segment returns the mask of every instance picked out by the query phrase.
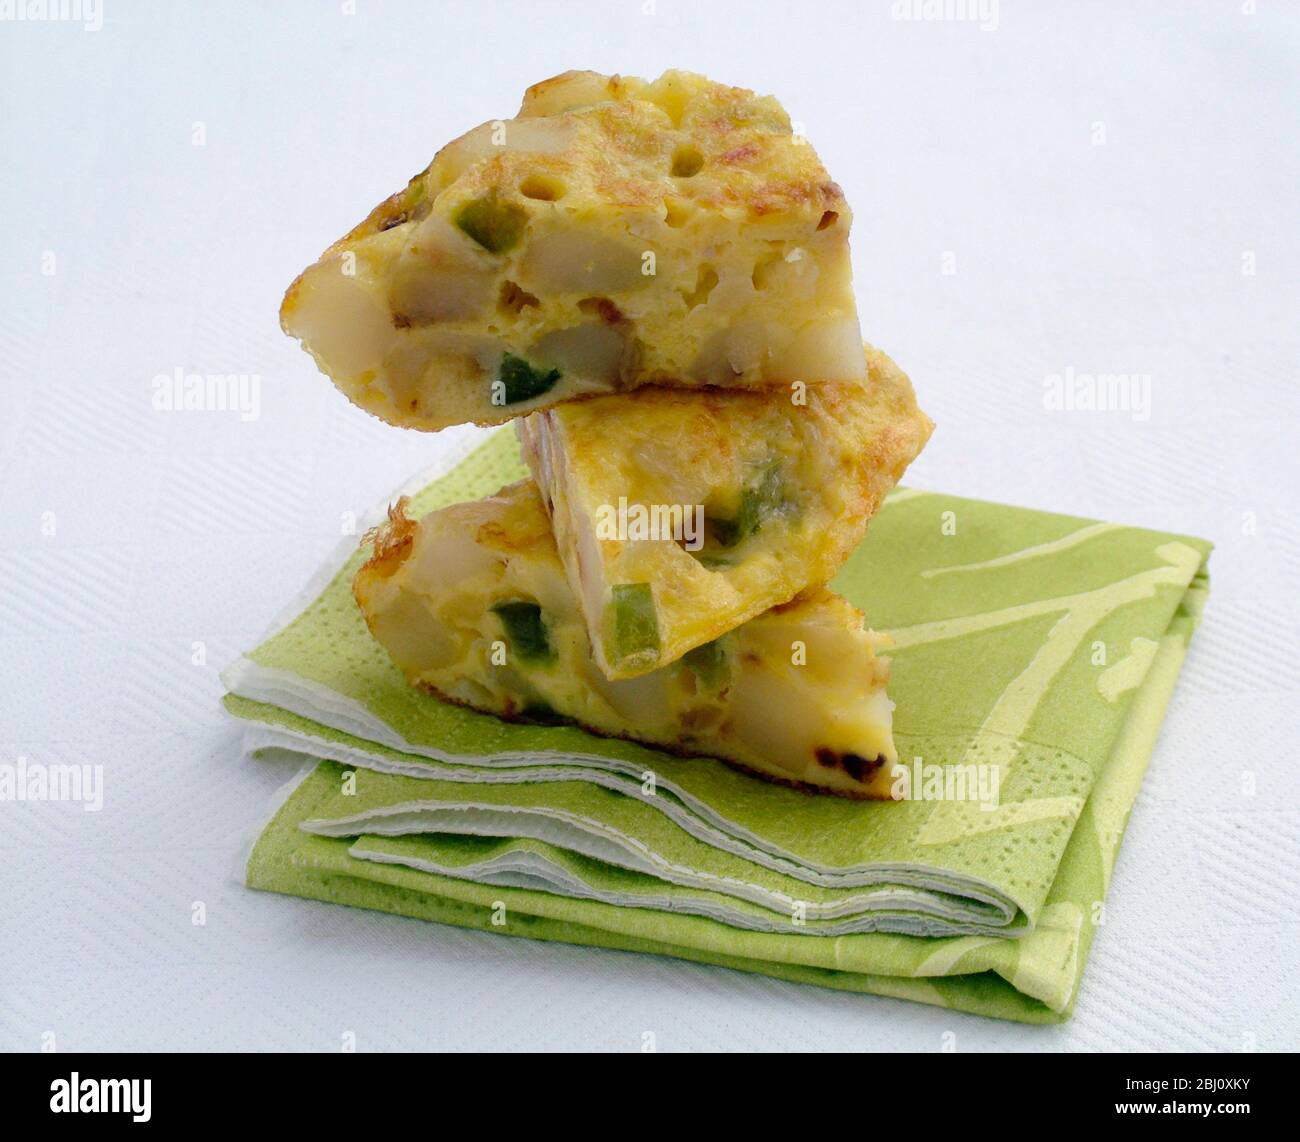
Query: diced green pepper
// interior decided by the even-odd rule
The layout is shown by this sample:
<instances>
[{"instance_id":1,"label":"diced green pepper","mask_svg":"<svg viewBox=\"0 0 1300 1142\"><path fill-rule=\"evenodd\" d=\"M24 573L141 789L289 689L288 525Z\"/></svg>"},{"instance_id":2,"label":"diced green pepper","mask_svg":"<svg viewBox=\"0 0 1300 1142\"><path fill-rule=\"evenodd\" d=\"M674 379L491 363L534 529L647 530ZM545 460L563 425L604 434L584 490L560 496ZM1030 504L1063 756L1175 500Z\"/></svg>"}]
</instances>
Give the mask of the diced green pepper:
<instances>
[{"instance_id":1,"label":"diced green pepper","mask_svg":"<svg viewBox=\"0 0 1300 1142\"><path fill-rule=\"evenodd\" d=\"M738 511L733 518L710 518L714 537L722 547L734 547L758 528L758 510L753 490L746 488L741 494Z\"/></svg>"},{"instance_id":2,"label":"diced green pepper","mask_svg":"<svg viewBox=\"0 0 1300 1142\"><path fill-rule=\"evenodd\" d=\"M682 661L695 675L700 684L711 690L718 689L727 676L727 656L719 638L690 650L684 655Z\"/></svg>"},{"instance_id":3,"label":"diced green pepper","mask_svg":"<svg viewBox=\"0 0 1300 1142\"><path fill-rule=\"evenodd\" d=\"M383 205L389 209L378 221L378 231L384 232L414 219L426 217L429 211L429 205L426 199L426 189L423 173L412 179L400 197L396 196ZM400 208L391 206L395 199Z\"/></svg>"},{"instance_id":4,"label":"diced green pepper","mask_svg":"<svg viewBox=\"0 0 1300 1142\"><path fill-rule=\"evenodd\" d=\"M742 490L736 514L730 518L713 518L709 520L713 535L719 545L723 547L733 547L758 531L764 521L789 505L779 467L774 465L765 470L757 484L747 486Z\"/></svg>"},{"instance_id":5,"label":"diced green pepper","mask_svg":"<svg viewBox=\"0 0 1300 1142\"><path fill-rule=\"evenodd\" d=\"M523 358L508 353L503 356L499 369L499 378L504 390L504 404L513 404L533 399L549 391L561 377L561 370L554 368L544 371L535 367Z\"/></svg>"},{"instance_id":6,"label":"diced green pepper","mask_svg":"<svg viewBox=\"0 0 1300 1142\"><path fill-rule=\"evenodd\" d=\"M527 210L515 204L499 202L494 195L487 195L463 205L454 217L454 223L470 238L492 253L504 253L516 245L522 235L528 217Z\"/></svg>"},{"instance_id":7,"label":"diced green pepper","mask_svg":"<svg viewBox=\"0 0 1300 1142\"><path fill-rule=\"evenodd\" d=\"M730 558L706 552L689 552L705 569L714 571L733 566L733 562Z\"/></svg>"},{"instance_id":8,"label":"diced green pepper","mask_svg":"<svg viewBox=\"0 0 1300 1142\"><path fill-rule=\"evenodd\" d=\"M411 180L408 184L403 199L405 208L410 210L426 199L427 189L424 172Z\"/></svg>"},{"instance_id":9,"label":"diced green pepper","mask_svg":"<svg viewBox=\"0 0 1300 1142\"><path fill-rule=\"evenodd\" d=\"M540 606L534 602L517 600L497 603L491 608L500 618L512 650L523 662L545 662L554 659L554 652L550 645Z\"/></svg>"},{"instance_id":10,"label":"diced green pepper","mask_svg":"<svg viewBox=\"0 0 1300 1142\"><path fill-rule=\"evenodd\" d=\"M657 657L660 649L660 638L653 592L650 583L616 584L612 590L611 602L614 657L620 661L635 657Z\"/></svg>"}]
</instances>

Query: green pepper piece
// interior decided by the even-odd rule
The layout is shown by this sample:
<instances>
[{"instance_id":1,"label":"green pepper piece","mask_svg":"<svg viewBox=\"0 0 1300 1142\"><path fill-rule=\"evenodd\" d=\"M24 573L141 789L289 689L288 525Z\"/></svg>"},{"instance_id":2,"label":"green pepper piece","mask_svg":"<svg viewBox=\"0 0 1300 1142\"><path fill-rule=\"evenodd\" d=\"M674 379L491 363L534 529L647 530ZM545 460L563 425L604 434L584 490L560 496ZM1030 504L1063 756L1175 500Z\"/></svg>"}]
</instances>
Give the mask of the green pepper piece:
<instances>
[{"instance_id":1,"label":"green pepper piece","mask_svg":"<svg viewBox=\"0 0 1300 1142\"><path fill-rule=\"evenodd\" d=\"M753 490L748 488L741 492L739 507L735 517L710 519L714 536L720 546L727 548L733 547L756 530L758 512Z\"/></svg>"},{"instance_id":2,"label":"green pepper piece","mask_svg":"<svg viewBox=\"0 0 1300 1142\"><path fill-rule=\"evenodd\" d=\"M653 592L650 583L616 584L612 590L611 608L613 623L613 641L616 657L619 661L634 657L657 657L660 649L660 640Z\"/></svg>"},{"instance_id":3,"label":"green pepper piece","mask_svg":"<svg viewBox=\"0 0 1300 1142\"><path fill-rule=\"evenodd\" d=\"M536 603L523 600L498 602L490 608L500 617L512 650L524 662L547 662L554 658L554 652L550 645L540 606Z\"/></svg>"},{"instance_id":4,"label":"green pepper piece","mask_svg":"<svg viewBox=\"0 0 1300 1142\"><path fill-rule=\"evenodd\" d=\"M689 552L705 569L714 571L734 566L730 558L704 552Z\"/></svg>"},{"instance_id":5,"label":"green pepper piece","mask_svg":"<svg viewBox=\"0 0 1300 1142\"><path fill-rule=\"evenodd\" d=\"M426 199L427 189L424 171L415 177L408 183L403 199L405 208L410 210Z\"/></svg>"},{"instance_id":6,"label":"green pepper piece","mask_svg":"<svg viewBox=\"0 0 1300 1142\"><path fill-rule=\"evenodd\" d=\"M787 502L779 467L774 465L765 470L757 484L748 486L742 490L736 515L728 519L713 518L707 521L711 524L713 535L721 547L733 547L759 530L764 520L786 506Z\"/></svg>"},{"instance_id":7,"label":"green pepper piece","mask_svg":"<svg viewBox=\"0 0 1300 1142\"><path fill-rule=\"evenodd\" d=\"M727 656L719 638L691 649L684 655L682 661L691 670L702 685L716 691L727 676Z\"/></svg>"},{"instance_id":8,"label":"green pepper piece","mask_svg":"<svg viewBox=\"0 0 1300 1142\"><path fill-rule=\"evenodd\" d=\"M388 212L377 220L377 227L380 232L386 231L403 224L413 219L426 217L429 211L423 173L414 177L400 196L395 196L383 205L388 208ZM390 205L395 199L400 205L400 209L395 209Z\"/></svg>"},{"instance_id":9,"label":"green pepper piece","mask_svg":"<svg viewBox=\"0 0 1300 1142\"><path fill-rule=\"evenodd\" d=\"M544 371L535 367L523 358L508 353L503 356L499 369L499 378L504 388L504 404L514 404L533 399L549 391L561 378L561 371L556 368Z\"/></svg>"},{"instance_id":10,"label":"green pepper piece","mask_svg":"<svg viewBox=\"0 0 1300 1142\"><path fill-rule=\"evenodd\" d=\"M458 228L480 245L492 253L504 253L516 245L522 235L528 216L527 210L515 204L499 202L494 195L490 194L465 204L455 215L454 221Z\"/></svg>"}]
</instances>

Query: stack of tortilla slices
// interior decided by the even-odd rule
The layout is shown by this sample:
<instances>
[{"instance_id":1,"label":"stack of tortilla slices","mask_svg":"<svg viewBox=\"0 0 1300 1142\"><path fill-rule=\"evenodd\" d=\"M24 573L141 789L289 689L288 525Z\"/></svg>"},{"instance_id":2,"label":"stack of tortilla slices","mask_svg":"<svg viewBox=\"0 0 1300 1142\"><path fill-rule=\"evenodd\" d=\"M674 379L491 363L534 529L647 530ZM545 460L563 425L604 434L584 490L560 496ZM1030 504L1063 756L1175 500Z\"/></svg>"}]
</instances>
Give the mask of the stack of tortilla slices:
<instances>
[{"instance_id":1,"label":"stack of tortilla slices","mask_svg":"<svg viewBox=\"0 0 1300 1142\"><path fill-rule=\"evenodd\" d=\"M775 100L676 71L652 81L571 72L529 89L518 117L471 130L306 270L287 291L281 320L351 401L403 429L514 422L437 479L422 477L390 504L361 547L324 572L264 643L226 671L228 709L249 723L249 748L309 757L248 854L250 886L511 934L666 954L809 982L1045 1022L1069 1014L1091 934L1083 912L1101 893L1206 586L1202 541L893 489L932 431L902 371L861 340L849 265L850 214L841 192ZM1123 653L1107 683L1076 674L1070 655L1110 622ZM1116 786L1098 843L1070 856L1106 775ZM861 607L890 629L893 639L867 628Z\"/></svg>"}]
</instances>

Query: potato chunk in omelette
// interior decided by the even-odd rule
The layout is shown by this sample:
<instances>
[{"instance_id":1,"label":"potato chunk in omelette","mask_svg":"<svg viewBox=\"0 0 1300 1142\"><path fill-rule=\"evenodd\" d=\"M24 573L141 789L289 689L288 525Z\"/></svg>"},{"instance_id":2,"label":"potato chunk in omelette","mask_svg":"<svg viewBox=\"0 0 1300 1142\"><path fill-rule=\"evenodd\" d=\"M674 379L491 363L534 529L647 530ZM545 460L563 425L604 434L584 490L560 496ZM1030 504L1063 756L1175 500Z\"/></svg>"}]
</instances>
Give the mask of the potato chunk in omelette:
<instances>
[{"instance_id":1,"label":"potato chunk in omelette","mask_svg":"<svg viewBox=\"0 0 1300 1142\"><path fill-rule=\"evenodd\" d=\"M502 717L573 721L600 735L624 737L679 753L717 757L772 778L857 797L888 798L897 756L891 734L892 705L886 693L888 662L875 654L886 640L863 627L862 613L824 588L757 617L659 670L626 680L610 681L592 657L585 623L564 572L540 495L532 482L523 480L482 501L457 504L412 521L400 501L374 536L372 556L355 577L353 590L370 629L411 683L451 701Z\"/></svg>"},{"instance_id":2,"label":"potato chunk in omelette","mask_svg":"<svg viewBox=\"0 0 1300 1142\"><path fill-rule=\"evenodd\" d=\"M658 669L738 625L830 579L865 534L870 519L929 437L933 425L918 408L909 380L885 354L868 349L869 382L756 392L649 388L559 405L516 422L525 457L550 511L558 549L586 620L596 660L608 678L625 678Z\"/></svg>"},{"instance_id":3,"label":"potato chunk in omelette","mask_svg":"<svg viewBox=\"0 0 1300 1142\"><path fill-rule=\"evenodd\" d=\"M465 422L498 423L575 396L630 389L647 383L761 388L799 382L864 380L848 243L851 214L842 194L776 99L671 70L654 82L573 71L529 88L516 119L486 123L442 148L429 167L330 248L289 287L281 308L281 326L310 352L321 369L357 405L395 425L430 430Z\"/></svg>"}]
</instances>

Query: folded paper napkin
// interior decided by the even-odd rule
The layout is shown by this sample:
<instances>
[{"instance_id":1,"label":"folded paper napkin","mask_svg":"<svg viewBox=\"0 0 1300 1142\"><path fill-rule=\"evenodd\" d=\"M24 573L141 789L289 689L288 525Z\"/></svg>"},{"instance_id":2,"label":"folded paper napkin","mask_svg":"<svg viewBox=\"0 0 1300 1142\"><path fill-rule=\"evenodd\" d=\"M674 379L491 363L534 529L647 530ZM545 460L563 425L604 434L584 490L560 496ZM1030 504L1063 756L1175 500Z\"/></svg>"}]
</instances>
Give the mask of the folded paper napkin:
<instances>
[{"instance_id":1,"label":"folded paper napkin","mask_svg":"<svg viewBox=\"0 0 1300 1142\"><path fill-rule=\"evenodd\" d=\"M349 588L363 554L353 550L304 593L289 620L225 674L228 710L247 722L250 751L291 751L312 759L250 849L245 870L249 886L501 933L674 956L842 989L907 998L1005 1018L1048 1023L1069 1017L1122 835L1208 587L1206 541L900 488L893 493L832 586L865 611L874 629L890 632L900 801L869 803L809 794L761 781L711 759L685 759L569 727L510 724L413 690L368 633ZM501 430L448 474L413 492L412 514L486 495L525 474L512 433Z\"/></svg>"}]
</instances>

